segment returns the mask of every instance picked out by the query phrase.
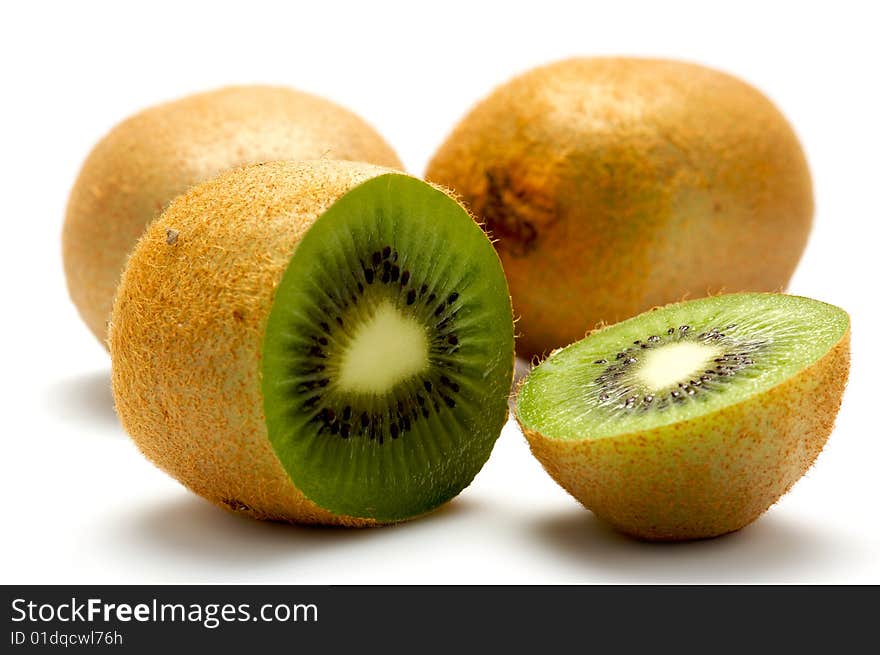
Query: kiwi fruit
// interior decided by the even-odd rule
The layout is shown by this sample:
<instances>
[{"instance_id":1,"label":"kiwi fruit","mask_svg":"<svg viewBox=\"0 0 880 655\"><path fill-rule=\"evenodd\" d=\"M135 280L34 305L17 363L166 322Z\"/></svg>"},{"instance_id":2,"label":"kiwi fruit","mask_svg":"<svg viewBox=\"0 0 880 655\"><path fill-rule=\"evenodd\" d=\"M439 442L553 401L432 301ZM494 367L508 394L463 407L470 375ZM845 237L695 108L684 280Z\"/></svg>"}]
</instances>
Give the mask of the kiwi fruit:
<instances>
[{"instance_id":1,"label":"kiwi fruit","mask_svg":"<svg viewBox=\"0 0 880 655\"><path fill-rule=\"evenodd\" d=\"M786 287L807 242L813 211L811 179L803 151L786 119L763 94L734 77L697 65L674 61L625 58L579 58L554 63L528 72L499 87L462 119L427 167L427 179L455 190L493 235L508 278L518 323L517 351L526 357L574 342L601 322L608 324L683 298L742 291L781 291Z\"/></svg>"},{"instance_id":2,"label":"kiwi fruit","mask_svg":"<svg viewBox=\"0 0 880 655\"><path fill-rule=\"evenodd\" d=\"M450 195L420 180L379 167L349 161L270 162L236 169L195 187L178 198L148 228L129 258L115 301L109 332L114 397L121 422L147 457L190 489L221 506L259 518L308 523L362 525L400 521L433 510L466 487L485 462L505 422L514 362L512 306L499 259L484 231Z\"/></svg>"},{"instance_id":3,"label":"kiwi fruit","mask_svg":"<svg viewBox=\"0 0 880 655\"><path fill-rule=\"evenodd\" d=\"M150 220L157 216L173 198L195 184L213 177L222 171L243 164L274 160L326 158L361 161L403 170L397 156L380 135L355 114L327 100L288 88L267 86L237 86L201 93L149 108L120 123L96 145L84 163L70 195L62 236L63 258L69 294L88 327L103 344L115 290L127 256Z\"/></svg>"},{"instance_id":4,"label":"kiwi fruit","mask_svg":"<svg viewBox=\"0 0 880 655\"><path fill-rule=\"evenodd\" d=\"M534 454L551 476L584 506L622 532L648 540L679 540L710 537L734 531L753 521L790 489L812 464L827 440L841 401L849 370L849 317L842 309L810 299L779 294L749 293L717 296L669 305L597 331L576 343L553 353L522 382L514 411Z\"/></svg>"}]
</instances>

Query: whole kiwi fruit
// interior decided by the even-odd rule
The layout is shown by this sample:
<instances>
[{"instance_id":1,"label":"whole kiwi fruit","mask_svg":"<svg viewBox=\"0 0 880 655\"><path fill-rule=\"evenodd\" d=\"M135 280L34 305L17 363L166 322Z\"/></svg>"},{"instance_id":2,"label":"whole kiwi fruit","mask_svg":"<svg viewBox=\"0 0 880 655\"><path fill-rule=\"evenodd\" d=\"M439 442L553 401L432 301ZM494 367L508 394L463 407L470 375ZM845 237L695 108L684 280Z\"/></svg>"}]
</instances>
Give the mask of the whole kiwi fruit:
<instances>
[{"instance_id":1,"label":"whole kiwi fruit","mask_svg":"<svg viewBox=\"0 0 880 655\"><path fill-rule=\"evenodd\" d=\"M790 125L771 101L751 86L727 74L698 65L675 61L629 58L575 58L536 68L499 87L463 118L429 163L426 178L455 190L494 236L508 278L521 333L516 346L521 355L535 355L576 340L600 323L612 323L668 302L720 292L781 290L785 288L805 247L813 215L812 185L805 156Z\"/></svg>"},{"instance_id":2,"label":"whole kiwi fruit","mask_svg":"<svg viewBox=\"0 0 880 655\"><path fill-rule=\"evenodd\" d=\"M146 226L176 196L193 185L239 165L273 160L327 158L367 162L402 169L400 161L384 139L357 115L328 100L285 87L265 86L234 86L196 94L143 110L114 127L94 148L85 161L70 194L62 236L63 261L70 296L89 329L104 344L113 297L127 256Z\"/></svg>"}]
</instances>

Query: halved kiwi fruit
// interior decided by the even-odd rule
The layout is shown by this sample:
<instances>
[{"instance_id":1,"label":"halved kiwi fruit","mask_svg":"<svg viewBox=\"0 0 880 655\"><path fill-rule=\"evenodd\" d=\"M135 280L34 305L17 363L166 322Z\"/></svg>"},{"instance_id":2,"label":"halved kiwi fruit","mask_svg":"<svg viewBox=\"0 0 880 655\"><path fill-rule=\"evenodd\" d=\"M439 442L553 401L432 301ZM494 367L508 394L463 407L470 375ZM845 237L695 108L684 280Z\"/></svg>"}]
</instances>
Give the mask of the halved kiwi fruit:
<instances>
[{"instance_id":1,"label":"halved kiwi fruit","mask_svg":"<svg viewBox=\"0 0 880 655\"><path fill-rule=\"evenodd\" d=\"M513 366L513 313L500 262L488 238L468 213L445 192L411 177L368 165L329 161L273 163L239 169L198 186L179 198L150 226L129 260L115 303L110 330L114 394L123 424L148 457L191 489L220 505L260 518L357 525L404 520L436 508L466 487L487 459L505 421Z\"/></svg>"},{"instance_id":2,"label":"halved kiwi fruit","mask_svg":"<svg viewBox=\"0 0 880 655\"><path fill-rule=\"evenodd\" d=\"M585 339L552 354L529 374L519 390L515 413L535 455L553 478L580 502L621 531L646 539L673 540L709 537L736 530L753 521L789 489L811 465L825 444L838 410L849 370L849 317L842 309L806 298L777 294L732 294L669 305L597 331Z\"/></svg>"}]
</instances>

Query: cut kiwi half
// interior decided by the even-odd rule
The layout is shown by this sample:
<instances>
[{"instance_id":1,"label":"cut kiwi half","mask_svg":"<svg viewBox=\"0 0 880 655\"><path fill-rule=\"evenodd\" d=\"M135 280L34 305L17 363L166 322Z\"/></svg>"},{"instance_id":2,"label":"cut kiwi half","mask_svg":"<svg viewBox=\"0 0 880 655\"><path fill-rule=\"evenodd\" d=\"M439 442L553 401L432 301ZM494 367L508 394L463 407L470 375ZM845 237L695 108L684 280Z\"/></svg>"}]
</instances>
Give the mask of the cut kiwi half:
<instances>
[{"instance_id":1,"label":"cut kiwi half","mask_svg":"<svg viewBox=\"0 0 880 655\"><path fill-rule=\"evenodd\" d=\"M466 210L442 190L409 176L366 165L328 161L268 164L240 169L197 187L174 203L148 230L129 261L116 301L110 333L115 395L125 427L151 459L192 489L223 506L261 518L357 525L400 521L433 510L466 487L486 461L506 419L514 356L512 310L503 271L490 241Z\"/></svg>"},{"instance_id":2,"label":"cut kiwi half","mask_svg":"<svg viewBox=\"0 0 880 655\"><path fill-rule=\"evenodd\" d=\"M585 506L623 532L647 539L674 540L715 536L741 528L758 517L804 474L824 446L839 408L849 368L849 317L839 308L807 298L778 294L732 294L669 305L605 328L553 354L531 372L519 388L515 415L535 454L553 478Z\"/></svg>"}]
</instances>

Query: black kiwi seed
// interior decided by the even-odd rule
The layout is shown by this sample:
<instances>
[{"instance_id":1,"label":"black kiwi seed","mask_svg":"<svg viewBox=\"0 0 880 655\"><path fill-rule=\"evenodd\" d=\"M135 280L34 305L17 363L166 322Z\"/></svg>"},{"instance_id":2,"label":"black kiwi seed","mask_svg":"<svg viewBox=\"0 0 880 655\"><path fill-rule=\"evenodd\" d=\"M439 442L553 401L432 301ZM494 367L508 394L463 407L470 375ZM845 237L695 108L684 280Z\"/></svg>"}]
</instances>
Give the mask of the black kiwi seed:
<instances>
[{"instance_id":1,"label":"black kiwi seed","mask_svg":"<svg viewBox=\"0 0 880 655\"><path fill-rule=\"evenodd\" d=\"M442 376L440 381L453 391L458 392L460 391L460 387L456 382L449 380L446 376Z\"/></svg>"},{"instance_id":2,"label":"black kiwi seed","mask_svg":"<svg viewBox=\"0 0 880 655\"><path fill-rule=\"evenodd\" d=\"M367 268L364 272L366 281L369 285L373 283L375 274L373 269L371 268Z\"/></svg>"},{"instance_id":3,"label":"black kiwi seed","mask_svg":"<svg viewBox=\"0 0 880 655\"><path fill-rule=\"evenodd\" d=\"M377 251L372 254L372 262L374 266L378 266L381 260L381 253Z\"/></svg>"},{"instance_id":4,"label":"black kiwi seed","mask_svg":"<svg viewBox=\"0 0 880 655\"><path fill-rule=\"evenodd\" d=\"M406 301L407 305L411 305L415 302L416 298L416 294L415 290L411 289L410 289L407 294Z\"/></svg>"},{"instance_id":5,"label":"black kiwi seed","mask_svg":"<svg viewBox=\"0 0 880 655\"><path fill-rule=\"evenodd\" d=\"M391 254L391 247L386 245L383 249L382 254L383 258L387 259Z\"/></svg>"},{"instance_id":6,"label":"black kiwi seed","mask_svg":"<svg viewBox=\"0 0 880 655\"><path fill-rule=\"evenodd\" d=\"M405 286L408 284L410 277L410 273L408 270L404 270L401 275L400 280L401 286Z\"/></svg>"}]
</instances>

